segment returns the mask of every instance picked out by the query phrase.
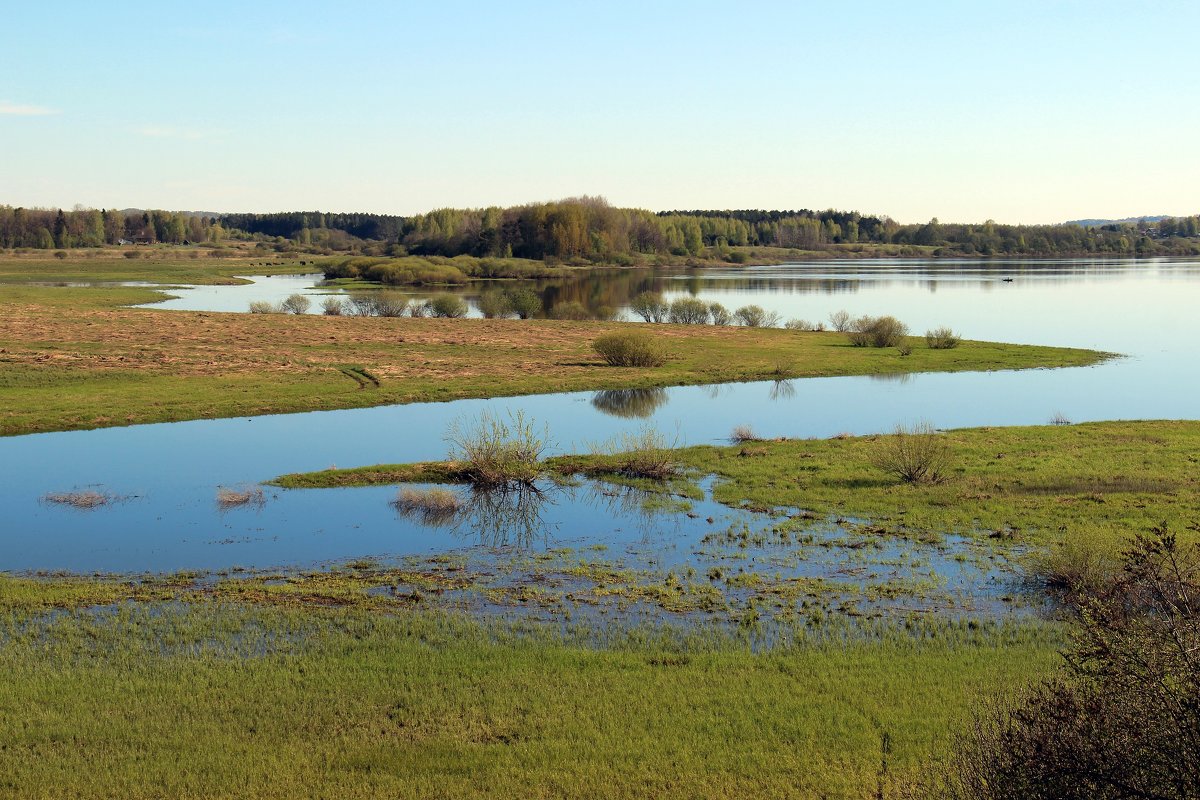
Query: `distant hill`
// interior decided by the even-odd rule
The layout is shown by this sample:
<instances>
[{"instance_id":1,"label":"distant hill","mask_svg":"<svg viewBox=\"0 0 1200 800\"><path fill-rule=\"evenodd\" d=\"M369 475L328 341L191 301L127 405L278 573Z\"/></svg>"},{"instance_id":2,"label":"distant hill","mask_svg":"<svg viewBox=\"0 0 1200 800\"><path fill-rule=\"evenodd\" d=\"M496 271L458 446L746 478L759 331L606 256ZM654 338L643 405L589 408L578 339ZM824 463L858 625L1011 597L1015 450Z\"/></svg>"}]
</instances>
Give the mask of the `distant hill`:
<instances>
[{"instance_id":1,"label":"distant hill","mask_svg":"<svg viewBox=\"0 0 1200 800\"><path fill-rule=\"evenodd\" d=\"M1132 217L1120 219L1091 219L1073 220L1062 223L1068 225L1076 225L1086 227L1098 227L1104 225L1128 223L1151 222L1158 222L1165 219L1171 219L1173 215L1146 215L1148 216Z\"/></svg>"}]
</instances>

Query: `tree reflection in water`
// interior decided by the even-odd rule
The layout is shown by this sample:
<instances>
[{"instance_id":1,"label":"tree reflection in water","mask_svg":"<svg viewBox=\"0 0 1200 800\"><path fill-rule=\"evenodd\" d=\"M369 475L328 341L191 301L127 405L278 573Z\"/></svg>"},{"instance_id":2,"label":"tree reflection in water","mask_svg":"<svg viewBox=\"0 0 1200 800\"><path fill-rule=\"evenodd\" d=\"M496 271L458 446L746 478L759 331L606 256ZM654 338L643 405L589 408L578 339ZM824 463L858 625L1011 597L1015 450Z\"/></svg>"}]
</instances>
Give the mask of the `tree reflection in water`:
<instances>
[{"instance_id":1,"label":"tree reflection in water","mask_svg":"<svg viewBox=\"0 0 1200 800\"><path fill-rule=\"evenodd\" d=\"M796 389L793 380L774 380L769 391L769 399L772 401L783 401L793 399L796 393Z\"/></svg>"},{"instance_id":2,"label":"tree reflection in water","mask_svg":"<svg viewBox=\"0 0 1200 800\"><path fill-rule=\"evenodd\" d=\"M594 408L606 414L621 418L648 418L659 408L668 402L669 396L664 388L634 388L598 391L593 397L591 402Z\"/></svg>"}]
</instances>

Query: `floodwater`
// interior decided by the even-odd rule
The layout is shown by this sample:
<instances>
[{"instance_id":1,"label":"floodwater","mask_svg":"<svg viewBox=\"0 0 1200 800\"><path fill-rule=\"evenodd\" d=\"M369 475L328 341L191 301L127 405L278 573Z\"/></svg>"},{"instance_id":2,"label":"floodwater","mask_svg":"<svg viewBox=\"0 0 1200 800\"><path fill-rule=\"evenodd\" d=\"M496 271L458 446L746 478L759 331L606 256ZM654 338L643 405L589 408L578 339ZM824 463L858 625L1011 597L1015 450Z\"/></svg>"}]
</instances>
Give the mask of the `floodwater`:
<instances>
[{"instance_id":1,"label":"floodwater","mask_svg":"<svg viewBox=\"0 0 1200 800\"><path fill-rule=\"evenodd\" d=\"M303 566L364 557L427 556L444 552L606 547L606 557L634 567L707 568L714 557L704 538L730 526L769 526L766 517L696 499L688 510L649 510L644 501L603 486L544 487L532 526L527 515L486 498L470 498L462 517L434 524L400 515L390 504L396 487L299 491L267 490L264 503L222 510L215 499L218 486L253 485L286 472L435 459L447 454L443 433L451 421L481 412L521 411L548 429L555 452L572 452L649 424L680 444L720 443L735 425L749 424L762 436L816 437L887 430L899 423L925 419L942 428L984 425L1043 424L1058 413L1075 422L1100 419L1200 418L1200 376L1193 347L1200 338L1200 261L1137 262L829 262L685 273L619 273L606 285L601 277L541 286L559 297L600 297L618 309L646 288L736 306L755 303L789 318L821 320L840 308L852 314L894 314L918 332L947 324L969 338L1085 347L1120 353L1123 357L1089 368L799 380L631 391L586 392L152 425L0 438L0 505L5 511L0 543L0 570L149 571ZM912 563L889 550L879 555L885 577L935 573L974 601L993 599L1000 576L994 563L963 567L967 543L949 539L933 547L902 548ZM161 306L241 311L253 300L276 301L296 291L324 292L311 277L268 278L250 286L193 288ZM840 559L783 558L777 553L768 561L785 576L837 574ZM44 501L46 493L91 489L109 494L114 502L88 511ZM818 526L819 537L844 537L847 532L829 520Z\"/></svg>"}]
</instances>

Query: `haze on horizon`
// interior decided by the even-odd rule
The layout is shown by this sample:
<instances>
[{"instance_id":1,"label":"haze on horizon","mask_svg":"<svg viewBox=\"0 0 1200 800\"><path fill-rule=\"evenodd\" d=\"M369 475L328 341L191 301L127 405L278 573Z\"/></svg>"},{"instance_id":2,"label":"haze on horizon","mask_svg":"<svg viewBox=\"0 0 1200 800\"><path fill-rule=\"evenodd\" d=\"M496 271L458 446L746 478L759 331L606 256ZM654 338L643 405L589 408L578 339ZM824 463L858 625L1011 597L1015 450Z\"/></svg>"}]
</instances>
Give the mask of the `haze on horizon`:
<instances>
[{"instance_id":1,"label":"haze on horizon","mask_svg":"<svg viewBox=\"0 0 1200 800\"><path fill-rule=\"evenodd\" d=\"M1200 69L1200 6L1183 2L863 2L850 11L829 3L614 2L575 8L569 4L449 2L422 6L373 2L316 3L94 4L70 0L47 8L24 3L8 9L0 40L0 153L0 205L144 207L223 211L327 210L411 214L439 207L506 205L585 194L606 196L614 205L662 209L729 208L843 208L915 222L927 220L1051 223L1070 219L1200 213L1200 114L1190 88Z\"/></svg>"}]
</instances>

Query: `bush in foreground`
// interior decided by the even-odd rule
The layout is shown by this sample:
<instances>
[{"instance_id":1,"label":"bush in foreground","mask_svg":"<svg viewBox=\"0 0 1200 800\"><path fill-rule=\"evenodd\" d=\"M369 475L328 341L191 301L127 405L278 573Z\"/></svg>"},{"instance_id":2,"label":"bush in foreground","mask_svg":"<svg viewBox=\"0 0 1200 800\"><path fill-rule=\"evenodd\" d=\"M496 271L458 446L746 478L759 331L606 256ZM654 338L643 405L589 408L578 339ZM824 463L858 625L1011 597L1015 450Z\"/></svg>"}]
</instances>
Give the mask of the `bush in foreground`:
<instances>
[{"instance_id":1,"label":"bush in foreground","mask_svg":"<svg viewBox=\"0 0 1200 800\"><path fill-rule=\"evenodd\" d=\"M1073 602L1079 624L1073 644L1065 654L1065 673L1032 689L1014 702L1000 702L978 716L972 730L958 742L953 774L946 796L984 800L1115 800L1134 797L1173 800L1196 797L1200 781L1200 556L1196 545L1181 547L1163 526L1150 537L1140 537L1107 583L1080 591Z\"/></svg>"},{"instance_id":2,"label":"bush in foreground","mask_svg":"<svg viewBox=\"0 0 1200 800\"><path fill-rule=\"evenodd\" d=\"M291 294L282 302L281 306L284 312L298 315L306 313L311 305L311 301L303 295L299 294Z\"/></svg>"},{"instance_id":3,"label":"bush in foreground","mask_svg":"<svg viewBox=\"0 0 1200 800\"><path fill-rule=\"evenodd\" d=\"M628 331L606 334L593 341L593 348L610 366L629 367L653 367L662 366L666 360L665 350L654 337L640 332Z\"/></svg>"}]
</instances>

